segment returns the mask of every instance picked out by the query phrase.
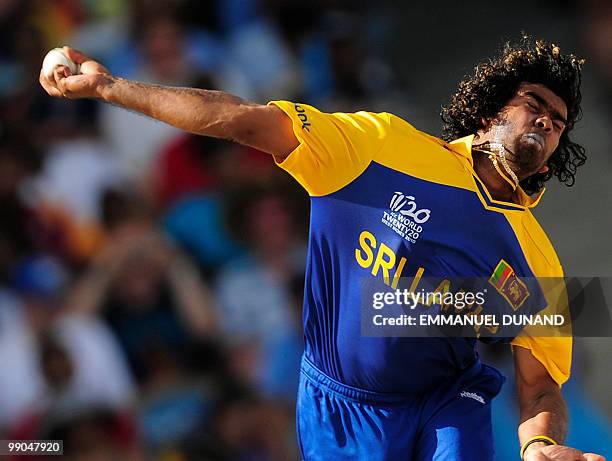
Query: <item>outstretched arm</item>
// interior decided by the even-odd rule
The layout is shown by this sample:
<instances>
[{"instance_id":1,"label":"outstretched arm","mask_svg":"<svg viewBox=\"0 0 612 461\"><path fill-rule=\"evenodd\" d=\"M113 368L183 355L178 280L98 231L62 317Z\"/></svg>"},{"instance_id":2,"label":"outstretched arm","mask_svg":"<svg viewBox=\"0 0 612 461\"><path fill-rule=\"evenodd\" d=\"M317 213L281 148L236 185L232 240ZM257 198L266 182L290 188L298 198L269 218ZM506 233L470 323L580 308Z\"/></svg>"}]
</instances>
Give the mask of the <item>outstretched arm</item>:
<instances>
[{"instance_id":1,"label":"outstretched arm","mask_svg":"<svg viewBox=\"0 0 612 461\"><path fill-rule=\"evenodd\" d=\"M293 133L291 120L279 109L272 105L262 105L249 102L233 95L217 91L191 88L169 87L139 83L111 75L105 67L76 50L64 46L64 53L80 66L80 74L72 75L66 66L57 66L52 77L45 76L41 69L39 81L48 94L55 97L63 97L72 99L83 98L95 98L151 117L192 133L235 141L273 155L281 160L297 147L298 141Z\"/></svg>"},{"instance_id":2,"label":"outstretched arm","mask_svg":"<svg viewBox=\"0 0 612 461\"><path fill-rule=\"evenodd\" d=\"M520 414L520 423L518 429L519 442L522 446L535 437L542 437L542 441L529 444L522 458L526 461L606 461L603 457L590 453L585 453L573 448L562 446L566 436L568 418L565 403L558 385L550 376L546 369L532 354L530 350L522 347L514 346L513 348ZM559 445L552 445L548 439L555 441Z\"/></svg>"}]
</instances>

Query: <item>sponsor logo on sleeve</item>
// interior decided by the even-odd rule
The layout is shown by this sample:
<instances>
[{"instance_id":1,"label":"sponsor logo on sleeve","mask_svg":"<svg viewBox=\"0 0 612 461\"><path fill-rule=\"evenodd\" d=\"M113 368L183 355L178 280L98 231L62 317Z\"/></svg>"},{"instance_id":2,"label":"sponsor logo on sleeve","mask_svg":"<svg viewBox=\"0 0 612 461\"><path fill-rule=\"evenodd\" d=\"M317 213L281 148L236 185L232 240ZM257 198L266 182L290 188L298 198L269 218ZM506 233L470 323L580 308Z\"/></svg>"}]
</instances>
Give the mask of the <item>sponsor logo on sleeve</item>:
<instances>
[{"instance_id":1,"label":"sponsor logo on sleeve","mask_svg":"<svg viewBox=\"0 0 612 461\"><path fill-rule=\"evenodd\" d=\"M301 129L305 131L310 132L310 128L311 124L308 120L308 117L304 108L298 104L294 104L294 108L296 112L298 117L302 123Z\"/></svg>"}]
</instances>

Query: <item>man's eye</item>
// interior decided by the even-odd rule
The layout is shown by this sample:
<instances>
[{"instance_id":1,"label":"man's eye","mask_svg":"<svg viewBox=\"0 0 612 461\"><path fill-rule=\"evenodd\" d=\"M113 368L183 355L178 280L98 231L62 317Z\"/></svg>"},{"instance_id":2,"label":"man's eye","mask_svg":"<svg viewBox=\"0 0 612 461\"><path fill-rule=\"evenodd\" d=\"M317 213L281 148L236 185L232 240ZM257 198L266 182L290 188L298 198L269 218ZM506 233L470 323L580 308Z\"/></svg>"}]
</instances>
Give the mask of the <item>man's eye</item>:
<instances>
[{"instance_id":1,"label":"man's eye","mask_svg":"<svg viewBox=\"0 0 612 461\"><path fill-rule=\"evenodd\" d=\"M532 109L534 110L538 110L538 106L533 103L529 102L527 102L528 106Z\"/></svg>"}]
</instances>

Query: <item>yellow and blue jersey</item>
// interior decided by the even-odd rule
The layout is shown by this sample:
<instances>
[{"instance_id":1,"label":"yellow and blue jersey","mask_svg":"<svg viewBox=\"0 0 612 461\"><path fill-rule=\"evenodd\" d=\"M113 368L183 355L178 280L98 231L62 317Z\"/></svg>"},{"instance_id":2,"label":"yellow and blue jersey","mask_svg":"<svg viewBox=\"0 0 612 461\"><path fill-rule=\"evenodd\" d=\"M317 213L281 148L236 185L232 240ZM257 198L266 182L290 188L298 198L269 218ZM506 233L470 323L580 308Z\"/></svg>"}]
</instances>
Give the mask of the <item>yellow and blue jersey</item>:
<instances>
[{"instance_id":1,"label":"yellow and blue jersey","mask_svg":"<svg viewBox=\"0 0 612 461\"><path fill-rule=\"evenodd\" d=\"M379 278L391 287L396 287L399 278L420 276L449 277L499 277L509 270L519 278L563 277L563 272L555 251L531 211L541 197L532 198L519 189L519 204L500 202L492 198L474 171L471 151L472 135L449 143L419 131L399 117L386 113L323 113L308 105L282 101L274 101L292 120L299 146L278 164L298 181L311 196L311 216L304 307L305 357L331 378L350 386L380 392L421 392L454 376L478 360L474 338L367 337L361 334L360 281L365 277ZM528 328L511 343L530 349L560 386L570 375L572 337L530 335ZM565 295L564 287L543 291L544 308L555 309L552 305ZM404 210L405 220L393 219L399 209Z\"/></svg>"}]
</instances>

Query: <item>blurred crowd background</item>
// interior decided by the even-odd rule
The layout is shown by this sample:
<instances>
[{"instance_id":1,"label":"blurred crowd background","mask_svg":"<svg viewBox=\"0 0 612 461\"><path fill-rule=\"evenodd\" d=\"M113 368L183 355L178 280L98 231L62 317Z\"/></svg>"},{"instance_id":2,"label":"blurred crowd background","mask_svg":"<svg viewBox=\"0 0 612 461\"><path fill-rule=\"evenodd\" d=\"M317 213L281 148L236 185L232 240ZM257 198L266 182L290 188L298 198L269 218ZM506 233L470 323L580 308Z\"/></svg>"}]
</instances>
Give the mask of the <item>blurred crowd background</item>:
<instances>
[{"instance_id":1,"label":"blurred crowd background","mask_svg":"<svg viewBox=\"0 0 612 461\"><path fill-rule=\"evenodd\" d=\"M64 439L66 460L211 460L277 461L299 459L294 432L294 404L302 342L301 311L309 199L265 154L227 142L189 135L127 111L90 101L62 101L45 96L37 81L42 58L48 49L68 43L101 61L115 74L141 81L225 90L260 103L273 99L290 99L337 111L367 110L395 112L429 133L439 134L439 111L461 77L506 38L518 37L521 29L555 42L588 58L583 87L585 116L575 135L591 156L572 189L552 185L537 212L557 249L569 276L612 276L612 245L612 148L610 140L612 97L612 4L608 0L516 1L501 7L498 2L378 2L329 0L0 0L0 439ZM571 414L570 443L612 456L612 378L608 371L612 354L611 338L577 338L573 377L564 388ZM510 354L507 347L484 347L482 353L510 378L493 409L498 460L516 460L516 412Z\"/></svg>"}]
</instances>

